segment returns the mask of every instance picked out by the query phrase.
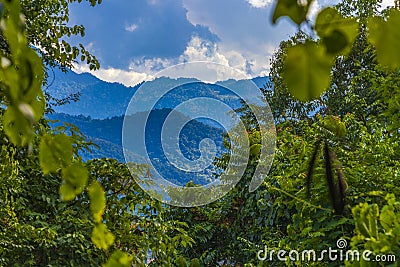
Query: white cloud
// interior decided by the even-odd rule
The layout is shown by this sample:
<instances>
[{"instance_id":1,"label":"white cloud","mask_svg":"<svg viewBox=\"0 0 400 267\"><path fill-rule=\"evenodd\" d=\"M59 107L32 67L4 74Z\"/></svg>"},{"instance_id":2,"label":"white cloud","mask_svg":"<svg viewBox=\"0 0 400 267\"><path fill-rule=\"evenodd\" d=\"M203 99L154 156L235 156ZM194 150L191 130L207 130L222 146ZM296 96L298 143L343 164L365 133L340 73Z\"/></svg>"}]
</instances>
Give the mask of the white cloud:
<instances>
[{"instance_id":1,"label":"white cloud","mask_svg":"<svg viewBox=\"0 0 400 267\"><path fill-rule=\"evenodd\" d=\"M107 69L94 72L97 77L109 81L115 81L131 85L141 79L155 75L160 71L171 66L187 62L200 61L212 62L231 67L244 73L248 76L259 76L268 75L271 55L281 40L287 39L297 29L286 19L273 26L270 20L272 6L270 3L274 0L221 0L217 1L211 0L182 0L185 10L186 18L192 25L205 27L218 37L217 42L204 36L194 34L185 47L173 56L158 55L149 57L141 55L129 57L124 57L129 67L128 71L113 69ZM127 31L136 31L140 22L140 27L144 27L138 17L135 24L127 23L125 29ZM147 4L157 4L160 0L147 0ZM318 2L312 9L312 13L319 9ZM229 12L225 9L229 5Z\"/></svg>"},{"instance_id":2,"label":"white cloud","mask_svg":"<svg viewBox=\"0 0 400 267\"><path fill-rule=\"evenodd\" d=\"M95 54L104 68L94 74L105 80L110 80L131 84L130 77L140 77L140 75L153 75L165 68L180 63L192 61L208 61L230 66L253 76L263 75L268 72L272 48L277 47L281 40L287 39L289 35L295 32L296 28L287 21L280 21L278 25L272 25L270 18L273 0L190 0L170 1L150 0L140 1L140 8L132 10L122 2L133 3L127 0L122 0L115 3L99 7L104 13L96 13L95 20L81 21L87 28L86 43L93 42L90 51ZM119 14L112 22L104 20L104 14L111 11ZM100 24L109 29L111 34L107 38L97 30ZM80 9L76 9L77 14L85 19L89 16ZM118 73L117 69L126 70ZM119 81L117 75L122 77Z\"/></svg>"},{"instance_id":3,"label":"white cloud","mask_svg":"<svg viewBox=\"0 0 400 267\"><path fill-rule=\"evenodd\" d=\"M204 61L211 62L224 65L229 66L229 59L219 51L219 48L217 44L207 40L205 40L197 36L193 36L188 43L186 48L183 53L179 57L174 59L162 58L142 58L133 60L130 64L129 69L136 72L149 73L153 75L162 70L171 66L178 64L197 61Z\"/></svg>"},{"instance_id":4,"label":"white cloud","mask_svg":"<svg viewBox=\"0 0 400 267\"><path fill-rule=\"evenodd\" d=\"M136 24L129 24L131 25L127 25L125 28L125 30L129 32L133 32L137 29L138 29L139 26Z\"/></svg>"},{"instance_id":5,"label":"white cloud","mask_svg":"<svg viewBox=\"0 0 400 267\"><path fill-rule=\"evenodd\" d=\"M249 78L246 69L247 63L245 58L239 53L235 51L227 51L225 54L221 51L217 43L213 43L207 40L202 39L196 36L192 37L192 38L183 54L179 58L179 63L194 62L198 61L205 62L216 63L217 65L209 65L209 70L199 70L199 74L203 80L207 80L210 82L214 82L220 80L225 80L231 78L238 79L242 79L245 77ZM217 66L220 65L228 67L226 68Z\"/></svg>"},{"instance_id":6,"label":"white cloud","mask_svg":"<svg viewBox=\"0 0 400 267\"><path fill-rule=\"evenodd\" d=\"M249 62L243 55L236 51L232 50L226 51L222 51L217 43L214 43L208 40L206 40L194 35L188 43L186 48L182 55L175 59L157 58L137 59L132 61L129 68L134 72L147 73L153 75L157 75L158 72L175 65L194 62L206 62L215 63L215 66L219 65L229 67L229 68L216 68L219 70L224 70L225 73L216 73L217 77L211 77L215 73L210 76L211 81L215 81L219 79L225 79L232 78L243 79L243 77L249 78L248 69ZM181 65L182 71L182 76L186 73L193 73L192 71L193 65L189 66L185 69L184 65ZM225 72L231 68L228 74ZM167 71L162 73L169 73ZM199 70L200 72L204 70Z\"/></svg>"},{"instance_id":7,"label":"white cloud","mask_svg":"<svg viewBox=\"0 0 400 267\"><path fill-rule=\"evenodd\" d=\"M94 71L90 71L88 65L75 65L73 69L76 73L88 72L101 80L109 82L116 82L124 84L126 86L134 86L143 81L146 80L152 79L152 76L145 73L143 73L112 68L105 69L101 69Z\"/></svg>"},{"instance_id":8,"label":"white cloud","mask_svg":"<svg viewBox=\"0 0 400 267\"><path fill-rule=\"evenodd\" d=\"M132 60L128 71L112 68L102 69L95 71L90 71L86 65L76 65L74 71L79 73L84 72L89 72L100 79L109 82L118 82L128 86L133 86L142 81L153 78L159 72L169 67L179 64L194 62L209 62L228 67L230 68L218 68L215 78L210 76L211 81L222 80L230 78L243 79L243 77L260 76L268 75L269 69L269 60L268 55L272 54L274 50L274 46L270 44L261 45L256 53L247 50L245 54L232 49L228 49L219 43L214 43L208 40L203 39L194 35L188 43L184 52L177 58L141 58ZM219 70L223 70L225 73L218 73ZM182 70L183 75L185 72L187 70Z\"/></svg>"},{"instance_id":9,"label":"white cloud","mask_svg":"<svg viewBox=\"0 0 400 267\"><path fill-rule=\"evenodd\" d=\"M175 61L171 59L163 58L141 58L137 59L134 59L129 65L129 70L141 73L146 73L152 75L153 75L165 68L166 68L174 64Z\"/></svg>"},{"instance_id":10,"label":"white cloud","mask_svg":"<svg viewBox=\"0 0 400 267\"><path fill-rule=\"evenodd\" d=\"M313 21L315 21L317 15L320 10L322 9L318 1L313 1L308 12L308 17Z\"/></svg>"},{"instance_id":11,"label":"white cloud","mask_svg":"<svg viewBox=\"0 0 400 267\"><path fill-rule=\"evenodd\" d=\"M218 52L223 55L228 59L230 65L245 71L253 76L259 76L268 74L270 61L269 60L274 50L279 46L279 42L286 39L295 32L296 28L289 21L285 20L280 21L277 25L273 25L270 20L272 9L271 0L221 0L217 1L209 0L183 0L185 8L188 10L187 15L187 19L194 25L202 25L208 28L219 37L218 48ZM229 13L226 13L226 6L230 6Z\"/></svg>"},{"instance_id":12,"label":"white cloud","mask_svg":"<svg viewBox=\"0 0 400 267\"><path fill-rule=\"evenodd\" d=\"M273 0L246 0L250 5L256 8L265 8L270 4L271 4Z\"/></svg>"},{"instance_id":13,"label":"white cloud","mask_svg":"<svg viewBox=\"0 0 400 267\"><path fill-rule=\"evenodd\" d=\"M392 0L383 0L381 4L381 8L382 10L390 6L394 7L392 6L394 6L394 1Z\"/></svg>"},{"instance_id":14,"label":"white cloud","mask_svg":"<svg viewBox=\"0 0 400 267\"><path fill-rule=\"evenodd\" d=\"M246 71L247 60L246 59L243 55L236 51L231 50L224 53L225 55L228 60L228 65L231 67L242 70L242 71Z\"/></svg>"},{"instance_id":15,"label":"white cloud","mask_svg":"<svg viewBox=\"0 0 400 267\"><path fill-rule=\"evenodd\" d=\"M229 65L228 60L225 56L221 54L216 43L213 43L207 40L204 40L196 36L192 37L192 38L183 54L179 57L179 62L185 63L183 62L200 61L207 61L216 63L224 65Z\"/></svg>"},{"instance_id":16,"label":"white cloud","mask_svg":"<svg viewBox=\"0 0 400 267\"><path fill-rule=\"evenodd\" d=\"M269 69L269 58L276 48L270 43L259 45L256 51L247 50L239 51L231 48L223 43L213 43L196 36L192 38L183 54L179 58L179 63L198 61L204 61L216 63L228 66L248 75L259 76L268 75Z\"/></svg>"}]
</instances>

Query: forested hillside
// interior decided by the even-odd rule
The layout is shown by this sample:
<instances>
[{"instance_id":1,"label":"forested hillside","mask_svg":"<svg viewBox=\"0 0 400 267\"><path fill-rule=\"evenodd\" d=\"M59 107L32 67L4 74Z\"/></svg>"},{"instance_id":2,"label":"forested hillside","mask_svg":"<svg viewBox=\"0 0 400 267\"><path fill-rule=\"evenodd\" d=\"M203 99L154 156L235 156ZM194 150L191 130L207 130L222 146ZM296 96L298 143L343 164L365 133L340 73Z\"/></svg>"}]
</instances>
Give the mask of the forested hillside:
<instances>
[{"instance_id":1,"label":"forested hillside","mask_svg":"<svg viewBox=\"0 0 400 267\"><path fill-rule=\"evenodd\" d=\"M51 113L58 107L71 107L75 96L62 100L57 93L64 90L46 91L51 85L51 69L68 70L78 61L92 70L100 68L98 60L81 45L74 46L65 41L65 37L84 35L84 26L70 24L69 9L71 2L101 6L101 0L74 1L58 0L0 0L1 19L0 24L0 102L0 266L179 266L399 266L400 252L400 54L397 49L400 36L400 11L392 7L382 10L378 0L343 0L337 6L323 8L310 20L311 1L276 0L269 21L275 24L287 19L299 27L297 33L280 43L271 60L269 79L262 87L263 99L270 106L276 125L264 132L251 106L235 99L235 109L245 127L244 139L248 139L249 152L245 171L239 182L221 198L207 205L178 207L163 203L149 196L137 181L152 182L149 165L133 161L126 164L115 159L103 158L96 148L90 153L93 143L114 143L106 153L114 154L119 149L122 118L113 113L122 111L125 101L117 102L111 111L98 113L102 119ZM226 136L226 132L205 121L192 120L182 131L186 137L179 141L186 158L199 158L198 142L206 138L213 138L223 149L211 166L223 170L215 174L232 171L227 168L235 143ZM250 193L249 187L258 166L263 166L263 138L274 136L276 131L276 144L273 162L260 187ZM154 112L158 127L151 128L150 134L157 132L170 111L167 107ZM83 84L98 84L98 80L88 75L80 75ZM184 180L182 188L197 188L201 182ZM123 91L118 83L109 86L127 96L134 91ZM112 104L114 94L100 88ZM74 88L64 88L68 94L75 93ZM133 120L140 118L140 114L129 114ZM55 127L49 119L60 119ZM90 142L82 133L95 138ZM166 173L173 178L173 172L166 168ZM161 151L158 138L153 141ZM94 107L82 106L88 110ZM179 194L178 190L169 193Z\"/></svg>"},{"instance_id":2,"label":"forested hillside","mask_svg":"<svg viewBox=\"0 0 400 267\"><path fill-rule=\"evenodd\" d=\"M125 162L122 141L122 131L124 119L136 127L146 121L146 112L134 114L126 117L114 117L106 119L93 119L82 115L78 116L74 116L56 113L47 115L48 118L53 121L51 124L53 128L62 127L66 124L64 123L76 125L84 136L87 141L93 143L89 150L83 151L80 154L84 161L100 158L110 158L118 160L121 164ZM164 120L172 110L169 109L157 109L152 112L150 119L152 123L149 126L152 130L146 135L148 142L146 149L151 152L151 158L160 162L158 166L162 172L169 173L172 182L180 185L184 185L190 181L196 184L207 184L207 180L196 175L188 173L182 174L169 167L168 161L164 158L160 141L156 137L155 133L161 132ZM181 146L184 156L190 159L198 157L200 153L198 148L199 142L205 138L209 138L215 141L218 151L223 150L223 140L224 132L223 130L195 120L185 126L181 133ZM140 151L135 149L135 147L140 147L140 141L146 136L141 136L134 129L130 129L132 134L137 134L137 138L132 138L136 143L131 145L133 151L125 152L130 154L129 158L134 158L138 163L142 161ZM181 120L187 119L182 113Z\"/></svg>"}]
</instances>

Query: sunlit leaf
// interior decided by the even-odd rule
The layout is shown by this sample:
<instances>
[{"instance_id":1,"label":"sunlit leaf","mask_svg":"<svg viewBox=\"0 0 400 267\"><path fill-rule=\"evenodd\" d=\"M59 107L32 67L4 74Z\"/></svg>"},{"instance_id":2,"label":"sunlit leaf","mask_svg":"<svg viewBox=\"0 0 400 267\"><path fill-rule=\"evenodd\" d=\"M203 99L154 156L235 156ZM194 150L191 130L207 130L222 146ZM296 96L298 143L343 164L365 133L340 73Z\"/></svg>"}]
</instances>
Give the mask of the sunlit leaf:
<instances>
[{"instance_id":1,"label":"sunlit leaf","mask_svg":"<svg viewBox=\"0 0 400 267\"><path fill-rule=\"evenodd\" d=\"M375 46L376 50L377 58L380 63L394 69L400 67L400 55L398 47L398 43L400 39L400 11L396 10L391 10L388 20L386 21L379 17L373 17L369 19L368 24L369 32L368 39L371 44Z\"/></svg>"},{"instance_id":2,"label":"sunlit leaf","mask_svg":"<svg viewBox=\"0 0 400 267\"><path fill-rule=\"evenodd\" d=\"M132 256L130 256L126 253L119 251L121 250L115 250L109 259L106 264L103 265L103 267L130 267L132 262Z\"/></svg>"},{"instance_id":3,"label":"sunlit leaf","mask_svg":"<svg viewBox=\"0 0 400 267\"><path fill-rule=\"evenodd\" d=\"M22 146L27 144L32 141L34 134L32 128L32 123L25 116L20 109L13 106L9 106L5 112L4 117L4 129L11 142L17 145L21 145Z\"/></svg>"},{"instance_id":4,"label":"sunlit leaf","mask_svg":"<svg viewBox=\"0 0 400 267\"><path fill-rule=\"evenodd\" d=\"M275 5L274 12L272 17L272 21L275 25L276 22L280 17L287 16L294 22L299 25L304 21L305 21L309 6L310 5L312 1L309 1L308 4L304 5L300 4L299 1L295 0L278 0Z\"/></svg>"},{"instance_id":5,"label":"sunlit leaf","mask_svg":"<svg viewBox=\"0 0 400 267\"><path fill-rule=\"evenodd\" d=\"M40 147L40 151L39 158L41 167L43 172L46 173L57 171L59 169L67 166L71 163L73 154L73 147L71 137L61 134L54 135L46 134L41 138Z\"/></svg>"},{"instance_id":6,"label":"sunlit leaf","mask_svg":"<svg viewBox=\"0 0 400 267\"><path fill-rule=\"evenodd\" d=\"M42 90L39 90L35 96L35 97L31 99L28 103L31 108L32 109L34 122L40 121L38 120L43 117L44 112L46 103L45 102L45 98Z\"/></svg>"},{"instance_id":7,"label":"sunlit leaf","mask_svg":"<svg viewBox=\"0 0 400 267\"><path fill-rule=\"evenodd\" d=\"M380 214L380 222L385 231L390 232L390 230L394 228L395 224L396 215L392 206L385 206L382 210Z\"/></svg>"},{"instance_id":8,"label":"sunlit leaf","mask_svg":"<svg viewBox=\"0 0 400 267\"><path fill-rule=\"evenodd\" d=\"M297 45L289 48L284 63L283 77L291 94L298 99L302 101L309 101L317 98L328 88L330 81L330 73L333 62L332 57L325 54L324 47L320 46L313 42L305 42L307 43Z\"/></svg>"},{"instance_id":9,"label":"sunlit leaf","mask_svg":"<svg viewBox=\"0 0 400 267\"><path fill-rule=\"evenodd\" d=\"M93 230L91 238L93 243L99 248L106 250L113 244L114 240L114 236L107 228L105 224L101 223L95 226Z\"/></svg>"},{"instance_id":10,"label":"sunlit leaf","mask_svg":"<svg viewBox=\"0 0 400 267\"><path fill-rule=\"evenodd\" d=\"M90 200L90 209L95 222L100 222L105 208L106 200L104 191L102 187L98 181L94 181L88 188L88 192Z\"/></svg>"},{"instance_id":11,"label":"sunlit leaf","mask_svg":"<svg viewBox=\"0 0 400 267\"><path fill-rule=\"evenodd\" d=\"M74 186L68 183L64 182L63 182L60 187L59 192L61 200L65 201L69 201L74 200L76 196L75 191L75 190Z\"/></svg>"},{"instance_id":12,"label":"sunlit leaf","mask_svg":"<svg viewBox=\"0 0 400 267\"><path fill-rule=\"evenodd\" d=\"M339 117L331 115L327 115L323 120L323 126L330 131L340 137L342 137L345 135L346 131L346 127Z\"/></svg>"},{"instance_id":13,"label":"sunlit leaf","mask_svg":"<svg viewBox=\"0 0 400 267\"><path fill-rule=\"evenodd\" d=\"M73 189L73 193L76 195L80 194L83 190L86 185L88 178L88 172L81 162L75 162L70 165L62 169L62 174L63 182L70 185ZM67 200L63 197L62 195L62 199Z\"/></svg>"},{"instance_id":14,"label":"sunlit leaf","mask_svg":"<svg viewBox=\"0 0 400 267\"><path fill-rule=\"evenodd\" d=\"M26 47L27 41L21 33L19 28L23 25L22 16L19 15L21 10L20 6L19 1L2 1L2 3L7 10L8 14L8 19L1 25L3 29L2 34L6 39L10 50L13 55L17 57L21 54L21 47Z\"/></svg>"},{"instance_id":15,"label":"sunlit leaf","mask_svg":"<svg viewBox=\"0 0 400 267\"><path fill-rule=\"evenodd\" d=\"M42 92L42 84L44 76L45 71L43 66L42 61L38 55L32 48L26 47L21 55L21 62L24 66L24 68L19 68L19 71L23 71L22 75L23 79L21 79L21 92L20 99L26 102L31 102L35 97Z\"/></svg>"},{"instance_id":16,"label":"sunlit leaf","mask_svg":"<svg viewBox=\"0 0 400 267\"><path fill-rule=\"evenodd\" d=\"M346 54L350 51L351 47L357 36L359 26L357 21L353 18L345 18L335 9L331 7L327 7L320 12L316 18L315 27L317 34L321 37L322 41L326 48L328 53L333 55L340 54Z\"/></svg>"},{"instance_id":17,"label":"sunlit leaf","mask_svg":"<svg viewBox=\"0 0 400 267\"><path fill-rule=\"evenodd\" d=\"M12 62L5 57L2 57L2 68L0 68L0 79L3 81L7 81L7 86L4 86L5 89L4 92L7 96L9 99L13 99L17 102L18 97L20 88L19 87L18 83L19 77L19 73L11 63ZM7 66L3 66L4 63Z\"/></svg>"}]
</instances>

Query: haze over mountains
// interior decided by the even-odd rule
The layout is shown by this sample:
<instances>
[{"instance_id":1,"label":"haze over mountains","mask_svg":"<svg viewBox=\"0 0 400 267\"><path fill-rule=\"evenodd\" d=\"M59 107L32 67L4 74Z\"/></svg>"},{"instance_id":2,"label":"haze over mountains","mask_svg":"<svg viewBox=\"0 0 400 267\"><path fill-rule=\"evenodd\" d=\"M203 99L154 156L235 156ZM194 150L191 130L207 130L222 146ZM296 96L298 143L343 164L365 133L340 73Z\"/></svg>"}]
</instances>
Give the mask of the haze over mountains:
<instances>
[{"instance_id":1,"label":"haze over mountains","mask_svg":"<svg viewBox=\"0 0 400 267\"><path fill-rule=\"evenodd\" d=\"M207 184L210 174L217 172L212 165L199 173L182 171L172 166L164 154L161 142L161 134L164 121L176 106L189 99L199 97L212 97L222 101L234 109L241 106L240 99L223 88L239 85L245 89L246 82L230 80L222 82L222 86L199 83L192 79L182 79L176 80L163 77L154 80L146 94L137 103L134 110L125 119L129 126L128 129L132 136L129 141L124 143L126 155L132 161L141 162L141 155L147 152L153 164L162 175L168 176L170 181L176 184L183 185L190 181L200 184ZM54 124L59 125L66 122L77 125L86 136L100 147L93 147L93 153L82 153L84 160L104 157L115 158L121 162L125 161L123 149L122 131L125 113L131 99L142 83L134 87L127 87L118 83L110 83L102 81L88 73L77 74L71 71L64 73L55 69L54 73L55 79L47 90L53 97L64 98L76 93L80 94L79 100L65 105L53 107L55 113L46 115L51 119L60 121ZM197 160L201 155L199 148L200 141L206 138L213 140L217 151L216 155L221 155L225 150L223 146L223 136L226 132L219 124L208 119L202 118L191 119L185 114L177 112L176 126L181 122L188 121L179 134L179 148L186 159ZM175 88L169 92L167 96L160 99L150 113L146 109L146 99L150 99L160 86L173 86L178 83L183 85ZM257 86L261 87L269 80L266 76L252 79ZM146 139L145 150L139 141ZM50 71L50 83L53 75ZM142 130L146 127L146 131Z\"/></svg>"},{"instance_id":2,"label":"haze over mountains","mask_svg":"<svg viewBox=\"0 0 400 267\"><path fill-rule=\"evenodd\" d=\"M63 113L71 115L82 115L97 119L101 119L124 115L131 98L137 90L143 83L140 83L133 87L127 87L119 83L111 83L103 81L88 73L84 73L78 74L72 71L64 73L60 70L55 68L54 73L50 70L49 75L49 81L50 85L46 90L53 96L57 98L64 98L76 93L80 93L79 101L56 107L54 109L56 113ZM269 77L257 77L252 79L256 86L262 88L267 82ZM168 82L168 78L158 78L152 83L159 83L165 86ZM187 97L196 96L195 92L186 91ZM169 99L180 99L181 95L174 95ZM162 108L171 108L168 103ZM232 84L233 80L224 82ZM211 87L211 90L216 89Z\"/></svg>"}]
</instances>

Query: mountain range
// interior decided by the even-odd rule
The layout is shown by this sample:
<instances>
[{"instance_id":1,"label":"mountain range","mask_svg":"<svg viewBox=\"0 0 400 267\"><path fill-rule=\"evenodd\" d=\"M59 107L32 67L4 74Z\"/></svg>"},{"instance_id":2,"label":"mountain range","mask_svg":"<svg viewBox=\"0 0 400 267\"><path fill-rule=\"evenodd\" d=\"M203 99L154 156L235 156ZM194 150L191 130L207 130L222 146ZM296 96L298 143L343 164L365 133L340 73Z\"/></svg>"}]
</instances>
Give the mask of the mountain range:
<instances>
[{"instance_id":1,"label":"mountain range","mask_svg":"<svg viewBox=\"0 0 400 267\"><path fill-rule=\"evenodd\" d=\"M238 85L246 92L246 82L230 80L221 82L220 85L211 85L197 82L193 79L173 79L162 77L146 83L145 95L128 108L131 99L143 84L141 83L133 87L127 87L121 84L105 82L88 73L78 74L72 71L64 73L56 69L48 75L52 81L46 91L53 97L61 99L77 93L80 99L63 105L51 107L55 112L46 115L49 119L54 120L53 126L60 125L65 122L75 124L88 139L93 141L99 147L93 147L91 153L85 152L80 153L84 160L103 157L114 158L121 162L125 162L125 157L130 161L141 162L142 156L147 153L153 165L159 173L175 184L183 185L190 181L200 184L205 184L209 183L208 176L217 170L210 166L199 173L183 171L173 166L165 154L161 136L164 122L176 106L194 97L212 97L221 101L233 108L238 108L242 105L239 98L231 93L226 88ZM223 137L226 132L219 124L206 118L198 118L192 119L185 114L178 112L173 123L177 128L180 123L187 122L179 133L179 148L185 158L192 160L200 159L201 154L199 148L200 143L203 139L208 138L214 141L217 156L226 151L223 145ZM170 85L172 90L157 101L150 113L146 106L151 99L157 97L157 89ZM268 81L268 77L259 77L252 80L258 87L262 87ZM123 130L129 133L129 137L123 143ZM145 140L145 149L142 140Z\"/></svg>"},{"instance_id":2,"label":"mountain range","mask_svg":"<svg viewBox=\"0 0 400 267\"><path fill-rule=\"evenodd\" d=\"M69 71L65 73L55 67L53 70L48 72L49 78L49 86L44 90L54 97L60 99L66 98L74 94L79 94L79 100L75 102L71 101L67 104L53 107L56 113L63 113L71 115L82 115L97 119L101 119L124 115L128 105L132 97L138 89L144 82L139 83L132 87L128 87L120 83L112 83L101 80L89 73L82 73L78 74L73 71ZM195 79L180 79L184 82L168 78L162 77L152 81L150 87L155 88L159 85L164 87L170 84L184 83L190 81L195 81ZM250 80L259 88L263 87L269 81L269 77L257 77ZM246 85L245 80L239 81L229 80L221 82L221 85L229 87L232 83L237 85L241 83ZM198 97L199 91L189 90L185 90L185 98ZM183 95L175 93L171 95L169 99L176 101L182 99ZM221 89L211 85L207 90L212 93ZM174 108L173 103L167 103L160 108Z\"/></svg>"}]
</instances>

